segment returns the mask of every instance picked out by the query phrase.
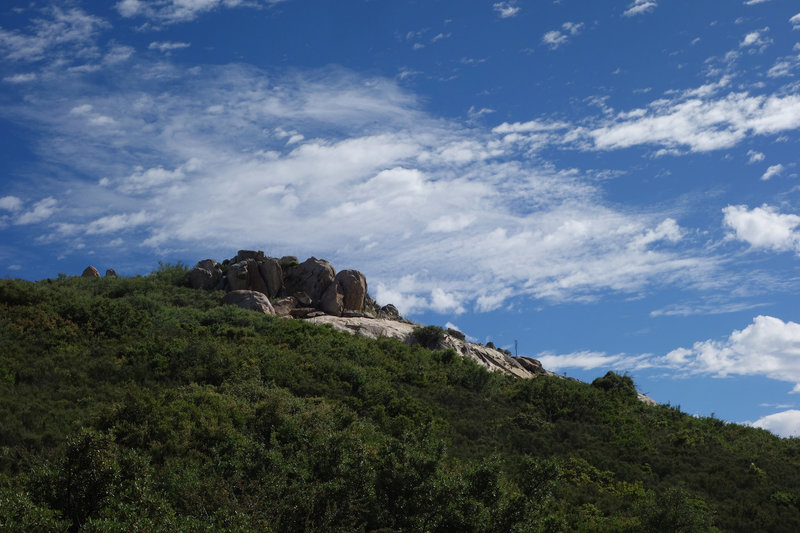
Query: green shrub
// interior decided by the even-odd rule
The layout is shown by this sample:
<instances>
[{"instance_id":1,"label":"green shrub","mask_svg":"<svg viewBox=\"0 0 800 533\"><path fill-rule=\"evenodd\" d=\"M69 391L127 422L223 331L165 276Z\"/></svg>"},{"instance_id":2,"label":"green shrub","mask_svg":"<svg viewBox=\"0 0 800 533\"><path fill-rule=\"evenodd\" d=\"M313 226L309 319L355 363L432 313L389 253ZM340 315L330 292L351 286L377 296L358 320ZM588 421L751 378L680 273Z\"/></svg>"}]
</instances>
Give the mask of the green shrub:
<instances>
[{"instance_id":1,"label":"green shrub","mask_svg":"<svg viewBox=\"0 0 800 533\"><path fill-rule=\"evenodd\" d=\"M438 349L445 336L445 332L443 328L436 326L425 326L423 327L418 327L413 329L412 336L415 342L424 347L430 349Z\"/></svg>"}]
</instances>

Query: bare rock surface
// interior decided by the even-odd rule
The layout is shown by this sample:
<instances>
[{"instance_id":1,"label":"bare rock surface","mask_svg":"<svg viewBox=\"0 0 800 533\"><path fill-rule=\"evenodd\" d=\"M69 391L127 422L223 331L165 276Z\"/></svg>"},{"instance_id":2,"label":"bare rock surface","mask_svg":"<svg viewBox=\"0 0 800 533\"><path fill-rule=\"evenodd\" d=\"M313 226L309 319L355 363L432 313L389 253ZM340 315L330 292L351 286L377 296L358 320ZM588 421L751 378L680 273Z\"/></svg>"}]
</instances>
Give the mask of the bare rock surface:
<instances>
[{"instance_id":1,"label":"bare rock surface","mask_svg":"<svg viewBox=\"0 0 800 533\"><path fill-rule=\"evenodd\" d=\"M81 276L91 278L100 277L99 271L93 266L90 265L83 271Z\"/></svg>"},{"instance_id":2,"label":"bare rock surface","mask_svg":"<svg viewBox=\"0 0 800 533\"><path fill-rule=\"evenodd\" d=\"M361 272L354 270L341 270L335 277L333 281L328 287L321 297L320 306L321 310L328 314L336 316L341 316L346 313L363 313L365 301L367 293L367 282L365 277Z\"/></svg>"},{"instance_id":3,"label":"bare rock surface","mask_svg":"<svg viewBox=\"0 0 800 533\"><path fill-rule=\"evenodd\" d=\"M247 290L235 290L226 294L222 299L222 303L226 305L235 305L241 308L259 312L270 315L275 314L274 310L268 298L262 292Z\"/></svg>"},{"instance_id":4,"label":"bare rock surface","mask_svg":"<svg viewBox=\"0 0 800 533\"><path fill-rule=\"evenodd\" d=\"M323 295L335 278L335 273L334 269L328 262L323 259L317 259L312 257L301 263L295 266L290 266L284 269L284 289L283 293L287 295L294 295L298 292L304 292L311 298L312 306L318 308Z\"/></svg>"},{"instance_id":5,"label":"bare rock surface","mask_svg":"<svg viewBox=\"0 0 800 533\"><path fill-rule=\"evenodd\" d=\"M407 344L414 344L412 334L413 330L421 325L409 322L389 319L375 319L363 317L337 317L329 315L323 315L307 319L306 321L317 324L329 324L335 329L373 339L381 337L396 338ZM523 378L531 378L537 375L557 375L542 369L537 372L532 372L502 352L477 344L466 341L450 335L446 335L442 343L442 347L454 349L460 355L474 360L479 364L492 371L497 371Z\"/></svg>"},{"instance_id":6,"label":"bare rock surface","mask_svg":"<svg viewBox=\"0 0 800 533\"><path fill-rule=\"evenodd\" d=\"M190 271L189 278L191 286L196 289L213 289L219 284L222 274L222 272L218 265L216 260L212 259L207 259L199 262L194 269Z\"/></svg>"}]
</instances>

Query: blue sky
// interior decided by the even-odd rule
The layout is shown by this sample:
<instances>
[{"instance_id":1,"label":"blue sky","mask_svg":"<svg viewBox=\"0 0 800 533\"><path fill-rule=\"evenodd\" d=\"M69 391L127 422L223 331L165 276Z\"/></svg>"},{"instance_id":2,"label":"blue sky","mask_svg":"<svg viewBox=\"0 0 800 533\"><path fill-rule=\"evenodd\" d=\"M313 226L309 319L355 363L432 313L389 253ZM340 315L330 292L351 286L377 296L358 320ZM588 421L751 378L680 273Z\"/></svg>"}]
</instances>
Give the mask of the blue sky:
<instances>
[{"instance_id":1,"label":"blue sky","mask_svg":"<svg viewBox=\"0 0 800 533\"><path fill-rule=\"evenodd\" d=\"M610 369L631 374L644 393L687 412L765 427L783 435L800 434L800 199L798 157L800 125L800 5L787 0L709 1L685 0L558 1L234 0L10 1L0 9L0 274L33 280L78 273L88 264L130 275L148 272L160 261L192 263L210 256L221 260L244 248L262 249L274 256L325 257L338 268L357 268L366 274L372 295L420 322L455 325L480 342L490 341L542 360L547 368L589 381Z\"/></svg>"}]
</instances>

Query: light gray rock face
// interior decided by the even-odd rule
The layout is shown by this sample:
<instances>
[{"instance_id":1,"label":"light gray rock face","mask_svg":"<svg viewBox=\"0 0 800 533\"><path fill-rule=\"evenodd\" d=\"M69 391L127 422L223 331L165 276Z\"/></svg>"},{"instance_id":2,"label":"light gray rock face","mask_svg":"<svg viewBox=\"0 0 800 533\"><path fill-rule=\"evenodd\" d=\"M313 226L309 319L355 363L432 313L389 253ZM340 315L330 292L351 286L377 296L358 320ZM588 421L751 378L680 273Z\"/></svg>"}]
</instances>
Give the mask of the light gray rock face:
<instances>
[{"instance_id":1,"label":"light gray rock face","mask_svg":"<svg viewBox=\"0 0 800 533\"><path fill-rule=\"evenodd\" d=\"M196 289L215 289L221 280L222 272L215 260L211 259L201 260L190 273L189 278L191 286Z\"/></svg>"},{"instance_id":2,"label":"light gray rock face","mask_svg":"<svg viewBox=\"0 0 800 533\"><path fill-rule=\"evenodd\" d=\"M88 266L82 273L81 277L86 277L91 278L100 277L100 275L97 269L93 266Z\"/></svg>"},{"instance_id":3,"label":"light gray rock face","mask_svg":"<svg viewBox=\"0 0 800 533\"><path fill-rule=\"evenodd\" d=\"M344 314L363 313L365 300L367 292L367 284L365 276L357 270L344 270L339 272L322 296L320 304L321 310L329 315L340 316Z\"/></svg>"},{"instance_id":4,"label":"light gray rock face","mask_svg":"<svg viewBox=\"0 0 800 533\"><path fill-rule=\"evenodd\" d=\"M264 260L258 263L259 272L266 285L268 297L275 298L280 292L283 287L283 272L278 260L273 258L265 258Z\"/></svg>"},{"instance_id":5,"label":"light gray rock face","mask_svg":"<svg viewBox=\"0 0 800 533\"><path fill-rule=\"evenodd\" d=\"M235 305L243 309L255 311L270 315L275 314L274 310L268 298L262 292L247 290L235 290L226 294L222 299L222 303L226 305Z\"/></svg>"},{"instance_id":6,"label":"light gray rock face","mask_svg":"<svg viewBox=\"0 0 800 533\"><path fill-rule=\"evenodd\" d=\"M375 319L363 317L337 317L329 315L324 315L306 319L310 322L320 324L329 324L337 330L373 339L381 337L396 338L409 345L414 343L412 336L413 330L421 325L409 322L389 319ZM532 378L538 375L545 375L558 376L555 374L544 370L535 373L528 370L505 354L478 344L468 342L450 335L446 335L442 343L445 348L450 348L463 357L472 359L489 370L501 372L523 378Z\"/></svg>"},{"instance_id":7,"label":"light gray rock face","mask_svg":"<svg viewBox=\"0 0 800 533\"><path fill-rule=\"evenodd\" d=\"M301 263L295 266L287 267L284 271L284 288L281 294L290 295L294 295L299 292L305 292L311 299L312 307L318 308L323 295L335 278L335 272L333 268L327 261L312 257Z\"/></svg>"}]
</instances>

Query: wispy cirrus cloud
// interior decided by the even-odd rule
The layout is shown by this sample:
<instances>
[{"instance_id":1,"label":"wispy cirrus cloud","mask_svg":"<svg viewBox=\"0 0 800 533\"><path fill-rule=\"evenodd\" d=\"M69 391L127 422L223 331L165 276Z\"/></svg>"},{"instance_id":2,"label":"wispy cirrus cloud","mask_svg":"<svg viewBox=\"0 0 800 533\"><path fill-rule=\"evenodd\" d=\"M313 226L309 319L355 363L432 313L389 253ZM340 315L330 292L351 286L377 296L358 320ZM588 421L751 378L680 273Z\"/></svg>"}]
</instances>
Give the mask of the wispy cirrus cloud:
<instances>
[{"instance_id":1,"label":"wispy cirrus cloud","mask_svg":"<svg viewBox=\"0 0 800 533\"><path fill-rule=\"evenodd\" d=\"M552 50L554 50L567 43L571 37L581 34L584 24L582 23L564 22L560 30L555 30L547 32L542 36L542 43L547 46Z\"/></svg>"},{"instance_id":2,"label":"wispy cirrus cloud","mask_svg":"<svg viewBox=\"0 0 800 533\"><path fill-rule=\"evenodd\" d=\"M187 70L161 62L150 66L139 59L135 70L121 69L111 85L60 85L58 98L38 93L36 107L19 106L10 117L40 131L43 156L91 179L74 181L43 192L51 199L25 222L45 224L48 242L61 242L67 248L120 241L153 250L186 247L220 257L236 248L256 247L275 253L324 255L333 261L345 257L368 273L379 301L392 301L406 312L429 309L440 312L495 309L513 295L560 301L595 299L609 292L636 293L652 286L704 284L717 267L715 258L693 247L677 221L656 211L630 213L605 204L595 182L572 170L559 170L530 162L492 131L431 117L418 107L415 97L389 80L363 77L339 68L269 77L255 68L228 66ZM531 123L496 130L529 134L539 126Z\"/></svg>"},{"instance_id":3,"label":"wispy cirrus cloud","mask_svg":"<svg viewBox=\"0 0 800 533\"><path fill-rule=\"evenodd\" d=\"M647 13L652 11L656 8L658 4L655 0L634 0L627 8L622 15L628 17Z\"/></svg>"},{"instance_id":4,"label":"wispy cirrus cloud","mask_svg":"<svg viewBox=\"0 0 800 533\"><path fill-rule=\"evenodd\" d=\"M175 50L187 48L191 46L191 43L181 42L175 42L166 41L162 42L151 42L147 49L159 51L163 53L167 53L171 52Z\"/></svg>"},{"instance_id":5,"label":"wispy cirrus cloud","mask_svg":"<svg viewBox=\"0 0 800 533\"><path fill-rule=\"evenodd\" d=\"M87 13L77 8L65 9L58 7L50 7L42 10L42 15L32 20L26 31L0 29L0 51L7 60L22 62L35 62L47 59L53 59L53 55L92 56L98 53L94 46L94 39L101 29L110 25L101 18Z\"/></svg>"},{"instance_id":6,"label":"wispy cirrus cloud","mask_svg":"<svg viewBox=\"0 0 800 533\"><path fill-rule=\"evenodd\" d=\"M510 18L515 16L519 13L520 9L517 5L515 1L508 1L506 2L497 2L493 4L493 8L500 18Z\"/></svg>"},{"instance_id":7,"label":"wispy cirrus cloud","mask_svg":"<svg viewBox=\"0 0 800 533\"><path fill-rule=\"evenodd\" d=\"M587 118L577 125L562 121L535 120L525 123L504 123L495 128L496 133L505 134L504 139L507 143L526 144L534 150L549 145L585 150L617 150L640 146L649 146L662 153L680 153L680 148L692 152L706 152L730 148L751 137L779 134L800 128L800 94L783 92L774 94L754 95L747 92L731 92L726 95L719 94L726 85L726 80L681 92L669 98L658 98L645 107Z\"/></svg>"},{"instance_id":8,"label":"wispy cirrus cloud","mask_svg":"<svg viewBox=\"0 0 800 533\"><path fill-rule=\"evenodd\" d=\"M250 7L268 6L280 3L285 0L258 0L254 2L243 0L121 0L114 5L121 16L128 18L137 17L148 18L160 24L171 24L190 21L203 14L223 8Z\"/></svg>"}]
</instances>

